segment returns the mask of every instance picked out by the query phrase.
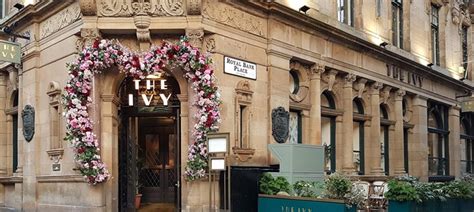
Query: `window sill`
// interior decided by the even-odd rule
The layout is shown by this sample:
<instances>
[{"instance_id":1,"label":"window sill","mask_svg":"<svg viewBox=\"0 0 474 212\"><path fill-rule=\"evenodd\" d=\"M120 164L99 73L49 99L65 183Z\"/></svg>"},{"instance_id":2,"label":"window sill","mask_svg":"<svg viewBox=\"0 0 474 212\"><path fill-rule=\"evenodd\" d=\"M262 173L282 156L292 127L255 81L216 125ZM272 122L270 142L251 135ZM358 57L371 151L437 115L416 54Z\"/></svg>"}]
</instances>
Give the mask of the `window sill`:
<instances>
[{"instance_id":1,"label":"window sill","mask_svg":"<svg viewBox=\"0 0 474 212\"><path fill-rule=\"evenodd\" d=\"M22 183L23 181L23 177L21 176L12 176L8 177L0 177L0 184L9 184Z\"/></svg>"}]
</instances>

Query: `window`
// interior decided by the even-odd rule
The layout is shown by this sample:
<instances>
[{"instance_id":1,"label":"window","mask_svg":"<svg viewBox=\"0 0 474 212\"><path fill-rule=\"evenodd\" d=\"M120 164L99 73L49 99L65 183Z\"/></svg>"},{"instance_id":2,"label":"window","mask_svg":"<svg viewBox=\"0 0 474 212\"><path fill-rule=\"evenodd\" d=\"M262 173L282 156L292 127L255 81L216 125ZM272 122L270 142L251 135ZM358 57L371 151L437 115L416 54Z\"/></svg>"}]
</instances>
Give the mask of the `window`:
<instances>
[{"instance_id":1,"label":"window","mask_svg":"<svg viewBox=\"0 0 474 212\"><path fill-rule=\"evenodd\" d=\"M381 124L380 131L381 129L380 135L381 155L381 166L385 174L385 175L389 175L389 145L389 127L390 125L388 124L389 120L388 113L386 109L383 105L380 105L380 112Z\"/></svg>"},{"instance_id":2,"label":"window","mask_svg":"<svg viewBox=\"0 0 474 212\"><path fill-rule=\"evenodd\" d=\"M15 173L18 167L18 111L18 91L15 91L13 95L13 101L12 108L15 109L16 107L16 113L12 114L12 152L13 150L12 159L12 172Z\"/></svg>"},{"instance_id":3,"label":"window","mask_svg":"<svg viewBox=\"0 0 474 212\"><path fill-rule=\"evenodd\" d=\"M321 138L322 144L325 148L325 165L326 163L325 169L327 173L331 173L337 171L335 170L336 164L336 146L335 142L336 134L336 127L335 102L330 92L326 90L322 93L321 98Z\"/></svg>"},{"instance_id":4,"label":"window","mask_svg":"<svg viewBox=\"0 0 474 212\"><path fill-rule=\"evenodd\" d=\"M429 102L428 119L428 168L429 168L428 172L429 176L444 175L449 175L448 150L448 137L449 131L447 117L447 107L443 105L431 102Z\"/></svg>"},{"instance_id":5,"label":"window","mask_svg":"<svg viewBox=\"0 0 474 212\"><path fill-rule=\"evenodd\" d=\"M356 169L357 173L363 176L364 172L364 124L365 120L363 116L364 112L364 110L361 100L357 98L353 100L353 111L354 115L353 128L353 156Z\"/></svg>"},{"instance_id":6,"label":"window","mask_svg":"<svg viewBox=\"0 0 474 212\"><path fill-rule=\"evenodd\" d=\"M301 112L299 111L294 110L290 110L290 114L289 127L289 143L302 143L302 123Z\"/></svg>"},{"instance_id":7,"label":"window","mask_svg":"<svg viewBox=\"0 0 474 212\"><path fill-rule=\"evenodd\" d=\"M293 70L290 70L289 81L289 90L291 94L297 94L299 90L299 77L297 71Z\"/></svg>"},{"instance_id":8,"label":"window","mask_svg":"<svg viewBox=\"0 0 474 212\"><path fill-rule=\"evenodd\" d=\"M1 15L0 13L0 18L4 18L6 16L5 12L6 14L5 9L6 11L5 6L5 0L0 0L0 11Z\"/></svg>"},{"instance_id":9,"label":"window","mask_svg":"<svg viewBox=\"0 0 474 212\"><path fill-rule=\"evenodd\" d=\"M463 113L461 116L460 131L461 136L460 134L461 140L460 139L461 168L461 173L462 175L474 173L473 171L474 165L474 133L472 127L472 119L471 114L467 113Z\"/></svg>"},{"instance_id":10,"label":"window","mask_svg":"<svg viewBox=\"0 0 474 212\"><path fill-rule=\"evenodd\" d=\"M432 52L432 63L439 66L440 64L439 42L439 8L432 4L431 9L431 32Z\"/></svg>"},{"instance_id":11,"label":"window","mask_svg":"<svg viewBox=\"0 0 474 212\"><path fill-rule=\"evenodd\" d=\"M354 26L353 21L354 20L353 13L353 9L354 3L353 5L353 0L337 0L337 11L338 21L347 24L351 26Z\"/></svg>"},{"instance_id":12,"label":"window","mask_svg":"<svg viewBox=\"0 0 474 212\"><path fill-rule=\"evenodd\" d=\"M463 26L462 28L461 39L462 57L462 65L464 69L464 78L468 77L466 76L468 65L468 43L467 39L468 31L467 27Z\"/></svg>"},{"instance_id":13,"label":"window","mask_svg":"<svg viewBox=\"0 0 474 212\"><path fill-rule=\"evenodd\" d=\"M409 166L408 153L409 155L408 148L408 140L409 128L412 127L409 123L405 121L405 117L407 117L408 104L406 98L403 98L402 103L402 112L404 119L403 139L403 143L404 161L404 167L405 173L409 173Z\"/></svg>"},{"instance_id":14,"label":"window","mask_svg":"<svg viewBox=\"0 0 474 212\"><path fill-rule=\"evenodd\" d=\"M400 48L403 48L403 13L402 0L392 0L392 44Z\"/></svg>"}]
</instances>

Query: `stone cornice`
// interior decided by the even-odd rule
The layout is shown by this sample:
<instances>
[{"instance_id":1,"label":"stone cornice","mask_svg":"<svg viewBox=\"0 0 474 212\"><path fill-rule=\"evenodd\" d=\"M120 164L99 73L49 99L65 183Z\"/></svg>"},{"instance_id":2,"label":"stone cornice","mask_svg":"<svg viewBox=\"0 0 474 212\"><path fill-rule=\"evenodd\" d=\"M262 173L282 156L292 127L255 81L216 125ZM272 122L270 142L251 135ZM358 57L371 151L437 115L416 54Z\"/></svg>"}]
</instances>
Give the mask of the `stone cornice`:
<instances>
[{"instance_id":1,"label":"stone cornice","mask_svg":"<svg viewBox=\"0 0 474 212\"><path fill-rule=\"evenodd\" d=\"M66 7L74 3L74 0L65 0L61 1L53 0L42 0L35 4L28 5L19 11L10 15L3 19L0 23L0 28L7 26L9 26L14 23L17 23L18 26L23 26L13 30L18 31L23 28L27 27L29 22L39 22L56 13Z\"/></svg>"},{"instance_id":2,"label":"stone cornice","mask_svg":"<svg viewBox=\"0 0 474 212\"><path fill-rule=\"evenodd\" d=\"M340 29L330 24L328 20L320 20L306 15L284 5L272 1L268 2L258 1L248 1L245 5L252 8L257 8L270 16L268 17L284 21L294 26L298 25L312 30L313 32L316 31L326 36L330 41L345 44L360 49L368 54L375 55L387 63L397 64L406 69L416 71L426 77L430 77L441 80L459 89L471 92L474 88L470 85L458 80L445 75L413 60L374 44L365 39ZM227 2L244 6L236 0L227 0Z\"/></svg>"},{"instance_id":3,"label":"stone cornice","mask_svg":"<svg viewBox=\"0 0 474 212\"><path fill-rule=\"evenodd\" d=\"M19 176L12 176L8 177L0 177L0 184L9 184L22 183L23 181L23 177Z\"/></svg>"},{"instance_id":4,"label":"stone cornice","mask_svg":"<svg viewBox=\"0 0 474 212\"><path fill-rule=\"evenodd\" d=\"M67 182L74 182L85 183L84 178L83 176L79 175L39 175L41 176L37 176L36 178L39 183L48 183Z\"/></svg>"}]
</instances>

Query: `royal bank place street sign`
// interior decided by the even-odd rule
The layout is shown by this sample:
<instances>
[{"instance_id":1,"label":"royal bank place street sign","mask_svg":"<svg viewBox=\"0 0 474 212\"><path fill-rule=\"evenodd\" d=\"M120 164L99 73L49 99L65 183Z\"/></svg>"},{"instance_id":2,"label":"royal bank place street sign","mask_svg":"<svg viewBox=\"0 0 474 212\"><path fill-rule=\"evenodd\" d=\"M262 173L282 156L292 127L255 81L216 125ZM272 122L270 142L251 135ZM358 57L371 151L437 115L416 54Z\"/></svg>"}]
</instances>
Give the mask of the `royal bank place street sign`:
<instances>
[{"instance_id":1,"label":"royal bank place street sign","mask_svg":"<svg viewBox=\"0 0 474 212\"><path fill-rule=\"evenodd\" d=\"M230 74L250 79L256 80L257 76L257 65L254 63L233 58L225 56L224 57L224 73Z\"/></svg>"},{"instance_id":2,"label":"royal bank place street sign","mask_svg":"<svg viewBox=\"0 0 474 212\"><path fill-rule=\"evenodd\" d=\"M0 61L15 63L19 64L20 62L21 64L21 56L20 45L21 44L12 42L4 41L0 40Z\"/></svg>"}]
</instances>

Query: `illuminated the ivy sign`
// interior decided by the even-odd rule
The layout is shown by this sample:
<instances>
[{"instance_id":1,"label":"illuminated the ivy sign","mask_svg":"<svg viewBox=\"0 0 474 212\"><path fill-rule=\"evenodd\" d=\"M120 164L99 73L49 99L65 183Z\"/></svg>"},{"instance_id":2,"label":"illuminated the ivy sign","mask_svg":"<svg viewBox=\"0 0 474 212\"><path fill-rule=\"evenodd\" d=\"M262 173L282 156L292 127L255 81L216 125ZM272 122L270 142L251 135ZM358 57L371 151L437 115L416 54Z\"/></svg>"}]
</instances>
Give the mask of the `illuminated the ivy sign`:
<instances>
[{"instance_id":1,"label":"illuminated the ivy sign","mask_svg":"<svg viewBox=\"0 0 474 212\"><path fill-rule=\"evenodd\" d=\"M159 80L152 80L149 79L145 80L133 80L134 83L134 87L138 94L139 98L141 97L145 105L146 106L150 106L151 102L155 102L156 98L159 98L160 102L165 106L167 106L170 98L171 97L171 93L170 93L166 95L164 92L167 88L166 81L165 79ZM129 106L133 106L135 98L134 94L129 94L128 97Z\"/></svg>"}]
</instances>

